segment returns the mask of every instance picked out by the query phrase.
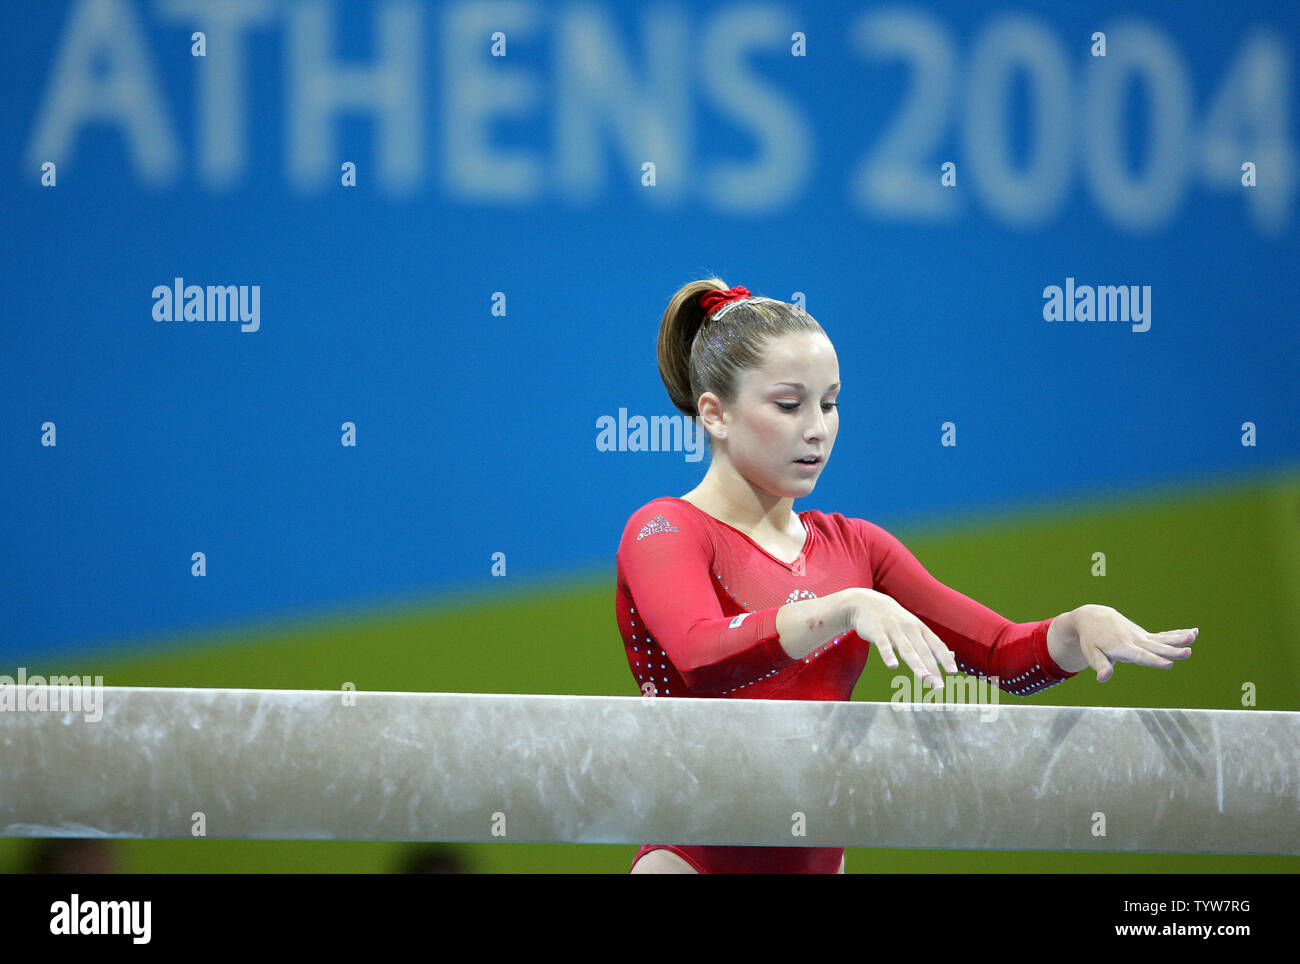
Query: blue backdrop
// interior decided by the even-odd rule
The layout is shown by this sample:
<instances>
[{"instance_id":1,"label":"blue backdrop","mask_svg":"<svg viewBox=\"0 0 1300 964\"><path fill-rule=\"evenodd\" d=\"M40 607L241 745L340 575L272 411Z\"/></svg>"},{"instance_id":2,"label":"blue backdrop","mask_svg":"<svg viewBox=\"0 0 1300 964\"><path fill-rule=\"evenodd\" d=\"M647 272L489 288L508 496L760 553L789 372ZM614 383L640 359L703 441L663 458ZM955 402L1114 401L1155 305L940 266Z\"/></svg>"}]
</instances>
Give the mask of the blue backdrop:
<instances>
[{"instance_id":1,"label":"blue backdrop","mask_svg":"<svg viewBox=\"0 0 1300 964\"><path fill-rule=\"evenodd\" d=\"M750 4L354 3L86 0L23 6L0 36L5 308L0 435L4 577L0 657L13 661L158 634L487 586L494 552L504 552L512 585L576 573L608 573L626 517L651 497L690 490L708 467L682 452L599 451L601 417L673 415L657 373L654 339L667 300L680 284L709 273L781 300L803 299L836 343L843 381L840 435L817 492L799 504L880 522L1033 506L1267 470L1299 461L1296 318L1296 5L1090 4ZM1149 318L1139 323L1045 321L1045 289L1068 282L1149 289ZM157 321L154 290L184 284L258 287L257 330L233 322ZM206 553L207 578L190 576L194 551ZM940 444L949 421L959 444Z\"/></svg>"}]
</instances>

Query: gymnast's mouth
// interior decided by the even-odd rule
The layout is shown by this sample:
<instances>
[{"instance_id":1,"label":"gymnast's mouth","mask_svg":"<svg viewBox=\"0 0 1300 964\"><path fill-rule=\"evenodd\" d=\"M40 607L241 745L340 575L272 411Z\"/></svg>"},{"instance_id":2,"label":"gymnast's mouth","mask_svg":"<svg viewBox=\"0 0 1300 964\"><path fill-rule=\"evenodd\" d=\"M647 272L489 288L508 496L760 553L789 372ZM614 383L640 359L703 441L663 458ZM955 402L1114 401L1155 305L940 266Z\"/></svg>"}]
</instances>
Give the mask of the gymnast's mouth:
<instances>
[{"instance_id":1,"label":"gymnast's mouth","mask_svg":"<svg viewBox=\"0 0 1300 964\"><path fill-rule=\"evenodd\" d=\"M819 464L823 459L819 456L806 456L802 458L794 460L796 463L809 464Z\"/></svg>"}]
</instances>

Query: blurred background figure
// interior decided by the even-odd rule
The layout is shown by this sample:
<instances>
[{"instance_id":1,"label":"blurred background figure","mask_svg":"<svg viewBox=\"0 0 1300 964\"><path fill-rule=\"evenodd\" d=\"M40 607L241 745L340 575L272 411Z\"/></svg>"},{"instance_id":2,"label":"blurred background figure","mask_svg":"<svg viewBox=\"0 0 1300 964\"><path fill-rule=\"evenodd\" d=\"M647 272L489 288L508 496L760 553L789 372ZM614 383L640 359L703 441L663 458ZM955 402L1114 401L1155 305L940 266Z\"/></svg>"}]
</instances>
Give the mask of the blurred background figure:
<instances>
[{"instance_id":1,"label":"blurred background figure","mask_svg":"<svg viewBox=\"0 0 1300 964\"><path fill-rule=\"evenodd\" d=\"M471 863L461 851L456 848L439 844L428 844L410 848L402 857L395 872L405 874L453 874L474 873Z\"/></svg>"},{"instance_id":2,"label":"blurred background figure","mask_svg":"<svg viewBox=\"0 0 1300 964\"><path fill-rule=\"evenodd\" d=\"M37 874L107 874L120 872L117 856L110 841L102 838L52 838L37 841L30 851L27 863L21 872Z\"/></svg>"}]
</instances>

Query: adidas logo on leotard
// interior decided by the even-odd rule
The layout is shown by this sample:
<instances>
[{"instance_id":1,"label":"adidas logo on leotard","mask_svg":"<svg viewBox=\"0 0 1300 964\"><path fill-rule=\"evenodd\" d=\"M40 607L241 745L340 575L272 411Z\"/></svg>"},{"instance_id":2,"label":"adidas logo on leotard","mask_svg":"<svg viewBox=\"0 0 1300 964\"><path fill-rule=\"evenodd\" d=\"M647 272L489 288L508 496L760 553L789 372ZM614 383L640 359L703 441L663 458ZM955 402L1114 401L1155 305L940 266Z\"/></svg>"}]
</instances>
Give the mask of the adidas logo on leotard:
<instances>
[{"instance_id":1,"label":"adidas logo on leotard","mask_svg":"<svg viewBox=\"0 0 1300 964\"><path fill-rule=\"evenodd\" d=\"M647 536L662 532L674 532L679 531L676 527L670 524L661 514L657 516L641 529L637 537L637 541L639 541Z\"/></svg>"}]
</instances>

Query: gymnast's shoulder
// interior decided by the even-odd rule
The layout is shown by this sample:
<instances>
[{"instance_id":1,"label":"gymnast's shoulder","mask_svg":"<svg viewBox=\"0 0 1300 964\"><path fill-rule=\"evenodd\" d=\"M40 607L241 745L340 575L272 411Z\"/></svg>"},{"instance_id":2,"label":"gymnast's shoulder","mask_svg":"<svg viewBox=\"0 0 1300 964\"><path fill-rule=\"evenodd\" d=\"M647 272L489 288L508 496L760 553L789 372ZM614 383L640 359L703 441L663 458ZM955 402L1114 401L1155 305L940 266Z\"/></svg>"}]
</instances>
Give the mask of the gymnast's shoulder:
<instances>
[{"instance_id":1,"label":"gymnast's shoulder","mask_svg":"<svg viewBox=\"0 0 1300 964\"><path fill-rule=\"evenodd\" d=\"M700 532L703 527L703 510L678 497L660 496L646 503L631 513L622 533L621 546L642 541L649 536L663 532Z\"/></svg>"},{"instance_id":2,"label":"gymnast's shoulder","mask_svg":"<svg viewBox=\"0 0 1300 964\"><path fill-rule=\"evenodd\" d=\"M878 524L864 518L847 515L841 512L827 512L815 509L806 509L798 512L799 517L833 539L848 544L871 544L882 540L887 541L895 538L888 530Z\"/></svg>"}]
</instances>

